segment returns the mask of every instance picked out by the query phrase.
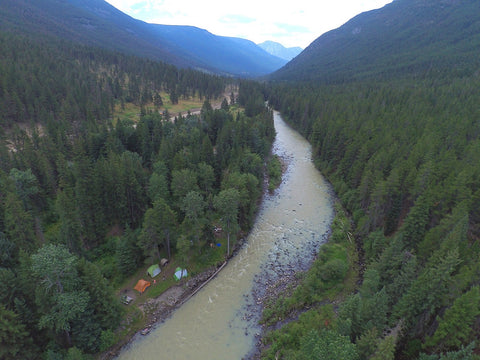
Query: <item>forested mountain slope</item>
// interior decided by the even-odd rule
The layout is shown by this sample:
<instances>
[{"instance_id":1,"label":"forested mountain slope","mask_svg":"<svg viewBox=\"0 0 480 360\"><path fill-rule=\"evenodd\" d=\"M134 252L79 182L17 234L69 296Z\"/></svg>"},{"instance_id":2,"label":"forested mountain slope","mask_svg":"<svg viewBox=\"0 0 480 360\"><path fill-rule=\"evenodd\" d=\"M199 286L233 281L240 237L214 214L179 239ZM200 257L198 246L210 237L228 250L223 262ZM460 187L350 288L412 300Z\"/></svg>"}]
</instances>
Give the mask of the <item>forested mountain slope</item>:
<instances>
[{"instance_id":1,"label":"forested mountain slope","mask_svg":"<svg viewBox=\"0 0 480 360\"><path fill-rule=\"evenodd\" d=\"M0 65L2 76L0 84L0 124L3 128L20 124L57 122L69 128L85 122L100 123L107 121L113 114L115 102L130 102L140 105L151 103L155 97L159 106L159 93L166 93L171 99L188 98L197 95L202 99L218 97L224 91L226 79L187 69L180 69L168 64L67 42L48 38L42 39L0 33L0 43L2 50L0 54ZM66 130L57 129L61 132Z\"/></svg>"},{"instance_id":2,"label":"forested mountain slope","mask_svg":"<svg viewBox=\"0 0 480 360\"><path fill-rule=\"evenodd\" d=\"M173 266L188 266L190 275L224 261L227 247L226 235L214 237L213 226L221 226L232 245L236 243L237 235L251 226L262 187L264 162L274 137L273 116L265 108L262 94L242 82L237 95L224 99L221 109L214 110L208 100L224 94L226 79L191 70L180 70L168 64L58 40L32 38L0 33L0 208L0 359L92 359L94 354L106 350L124 337L136 332L143 321L136 307L123 307L115 290L133 274L144 277L146 266L160 261L159 256L169 258ZM201 115L172 118L167 111L160 111L162 103L186 100L193 98L204 100ZM113 116L124 108L134 112L133 120ZM218 250L207 245L214 241L224 245ZM237 101L246 108L244 113L240 110Z\"/></svg>"},{"instance_id":3,"label":"forested mountain slope","mask_svg":"<svg viewBox=\"0 0 480 360\"><path fill-rule=\"evenodd\" d=\"M298 319L265 336L264 358L413 359L478 359L480 331L480 120L480 67L478 62L480 3L472 1L428 1L398 0L383 9L359 16L343 27L319 39L314 46L292 62L291 73L281 71L277 75L299 82L271 83L264 89L270 103L284 114L290 123L310 139L317 165L332 183L352 222L340 213L334 223L330 243L321 250L317 261L298 287L271 304L263 320L274 328L278 319ZM349 274L358 272L358 285L353 287ZM307 71L312 81L306 81L302 69ZM379 46L370 48L374 39ZM354 35L351 30L362 29ZM333 76L326 76L329 68Z\"/></svg>"},{"instance_id":4,"label":"forested mountain slope","mask_svg":"<svg viewBox=\"0 0 480 360\"><path fill-rule=\"evenodd\" d=\"M480 45L480 3L474 0L396 0L380 9L363 13L355 17L342 26L319 37L296 58L271 76L275 80L309 81L313 80L335 82L349 81L373 76L384 78L396 77L406 74L422 76L431 71L441 72L454 70L459 73L471 69L470 63L478 60L478 49Z\"/></svg>"},{"instance_id":5,"label":"forested mountain slope","mask_svg":"<svg viewBox=\"0 0 480 360\"><path fill-rule=\"evenodd\" d=\"M189 67L217 73L248 77L263 75L271 72L284 65L286 61L271 55L250 41L242 39L214 35L205 30L189 26L174 26L150 24L134 19L118 10L103 0L5 0L0 3L0 29L22 34L58 37L83 44L97 46L130 54L163 61L179 67Z\"/></svg>"},{"instance_id":6,"label":"forested mountain slope","mask_svg":"<svg viewBox=\"0 0 480 360\"><path fill-rule=\"evenodd\" d=\"M344 345L353 344L356 354L342 359L471 359L480 334L480 241L480 116L478 105L480 98L480 79L477 74L463 77L446 76L393 80L383 83L373 79L346 85L277 86L269 90L269 101L286 116L291 124L302 132L311 142L318 167L330 180L343 205L350 212L355 229L334 232L334 247L343 236L343 246L349 246L355 237L359 248L360 264L351 256L351 266L360 270L362 285L343 301L336 316L327 311L327 307L314 308L300 325L284 328L289 335L279 335L271 340L272 350L266 358L273 359L276 351L307 354L325 330ZM279 304L281 312L271 318L283 318L296 309L312 306L332 298L331 289L344 289L342 269L346 263L332 262L329 267L316 266L315 285L308 285L303 291L309 294L307 298L297 298L286 308ZM326 327L315 320L315 316L328 320ZM452 357L440 356L446 352L456 352ZM286 341L293 336L296 342Z\"/></svg>"}]
</instances>

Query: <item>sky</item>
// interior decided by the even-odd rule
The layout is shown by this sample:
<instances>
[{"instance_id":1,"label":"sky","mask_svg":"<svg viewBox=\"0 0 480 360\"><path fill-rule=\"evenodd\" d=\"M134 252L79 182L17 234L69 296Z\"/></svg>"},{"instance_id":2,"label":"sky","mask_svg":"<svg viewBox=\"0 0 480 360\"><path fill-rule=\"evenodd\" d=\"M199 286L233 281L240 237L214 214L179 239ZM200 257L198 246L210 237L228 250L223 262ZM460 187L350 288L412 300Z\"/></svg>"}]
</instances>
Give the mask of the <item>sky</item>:
<instances>
[{"instance_id":1,"label":"sky","mask_svg":"<svg viewBox=\"0 0 480 360\"><path fill-rule=\"evenodd\" d=\"M393 0L292 0L288 1L276 0L105 0L110 4L125 13L137 19L150 23L173 25L190 25L205 29L216 35L239 37L258 43L268 40L276 41L287 47L298 46L304 48L325 32L337 28L359 13L370 10L380 8Z\"/></svg>"}]
</instances>

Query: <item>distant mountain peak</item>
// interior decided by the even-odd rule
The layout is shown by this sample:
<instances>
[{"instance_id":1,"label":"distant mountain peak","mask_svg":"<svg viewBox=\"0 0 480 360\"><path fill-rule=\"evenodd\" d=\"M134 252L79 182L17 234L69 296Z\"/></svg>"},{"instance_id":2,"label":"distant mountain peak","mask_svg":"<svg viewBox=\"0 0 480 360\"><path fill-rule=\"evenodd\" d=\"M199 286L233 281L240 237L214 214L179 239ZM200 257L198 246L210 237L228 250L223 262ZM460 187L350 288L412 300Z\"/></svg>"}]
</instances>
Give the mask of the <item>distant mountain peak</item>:
<instances>
[{"instance_id":1,"label":"distant mountain peak","mask_svg":"<svg viewBox=\"0 0 480 360\"><path fill-rule=\"evenodd\" d=\"M257 45L269 53L273 55L283 59L289 61L301 53L303 49L299 47L295 47L285 48L282 44L272 41L268 40Z\"/></svg>"}]
</instances>

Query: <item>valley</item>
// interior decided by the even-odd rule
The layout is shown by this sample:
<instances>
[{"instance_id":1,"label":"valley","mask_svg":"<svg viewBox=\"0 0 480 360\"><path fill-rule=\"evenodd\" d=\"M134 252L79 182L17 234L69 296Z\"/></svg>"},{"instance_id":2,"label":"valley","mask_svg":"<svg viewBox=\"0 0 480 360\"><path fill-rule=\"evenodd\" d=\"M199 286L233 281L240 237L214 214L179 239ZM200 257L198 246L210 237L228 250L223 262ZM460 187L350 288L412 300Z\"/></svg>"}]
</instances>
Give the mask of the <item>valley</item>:
<instances>
[{"instance_id":1,"label":"valley","mask_svg":"<svg viewBox=\"0 0 480 360\"><path fill-rule=\"evenodd\" d=\"M0 360L90 360L104 358L155 358L162 352L172 358L222 359L227 352L240 359L447 360L475 360L480 358L480 112L480 2L472 0L395 0L384 7L359 14L339 27L323 34L290 60L278 58L247 39L215 35L195 26L148 24L123 13L102 0L4 0L0 7ZM231 14L221 19L238 24L258 24L253 17ZM285 34L301 33L306 27L277 23ZM161 275L147 275L147 268L161 264ZM185 270L189 276L177 282L173 274ZM302 11L292 4L291 21ZM149 280L149 288L135 287L140 280Z\"/></svg>"}]
</instances>

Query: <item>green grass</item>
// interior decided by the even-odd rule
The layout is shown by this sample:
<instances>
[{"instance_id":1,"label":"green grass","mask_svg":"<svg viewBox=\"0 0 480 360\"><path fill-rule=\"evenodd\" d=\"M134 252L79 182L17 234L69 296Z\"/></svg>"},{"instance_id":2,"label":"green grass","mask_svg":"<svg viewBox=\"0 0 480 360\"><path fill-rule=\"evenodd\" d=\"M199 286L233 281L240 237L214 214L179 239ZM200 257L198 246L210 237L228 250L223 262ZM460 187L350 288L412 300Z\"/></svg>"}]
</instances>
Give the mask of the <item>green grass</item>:
<instances>
[{"instance_id":1,"label":"green grass","mask_svg":"<svg viewBox=\"0 0 480 360\"><path fill-rule=\"evenodd\" d=\"M191 273L194 274L201 272L206 269L213 266L217 266L225 260L225 252L226 246L223 245L221 241L218 240L214 243L221 243L222 245L220 248L215 245L211 248L202 249L202 253L200 254L196 251L190 263Z\"/></svg>"},{"instance_id":2,"label":"green grass","mask_svg":"<svg viewBox=\"0 0 480 360\"><path fill-rule=\"evenodd\" d=\"M172 104L169 95L166 93L161 93L164 105L158 109L159 113L162 113L166 110L173 116L200 108L203 106L204 101L197 97L190 99L179 99L178 104ZM114 125L118 119L123 121L127 120L135 123L139 121L141 108L140 105L136 105L133 103L124 103L123 109L119 102L115 104L113 116ZM146 111L157 111L153 104L151 103L144 106Z\"/></svg>"},{"instance_id":3,"label":"green grass","mask_svg":"<svg viewBox=\"0 0 480 360\"><path fill-rule=\"evenodd\" d=\"M138 106L132 103L125 103L123 109L122 108L120 104L119 103L115 105L115 107L113 115L113 121L115 125L118 119L122 121L131 121L135 123L139 121L140 117L140 106Z\"/></svg>"},{"instance_id":4,"label":"green grass","mask_svg":"<svg viewBox=\"0 0 480 360\"><path fill-rule=\"evenodd\" d=\"M143 300L159 297L158 296L160 295L168 289L177 283L173 277L173 276L169 277L164 280L161 280L161 278L162 274L158 275L157 277L155 286L153 283L153 279L149 279L149 280L152 284L145 292L142 296L144 295L146 299Z\"/></svg>"},{"instance_id":5,"label":"green grass","mask_svg":"<svg viewBox=\"0 0 480 360\"><path fill-rule=\"evenodd\" d=\"M190 99L184 99L180 98L177 104L172 104L170 100L169 95L165 93L161 94L164 104L164 106L160 108L160 111L167 110L172 115L176 115L180 112L185 112L191 110L200 108L203 106L204 100L201 100L197 97Z\"/></svg>"}]
</instances>

